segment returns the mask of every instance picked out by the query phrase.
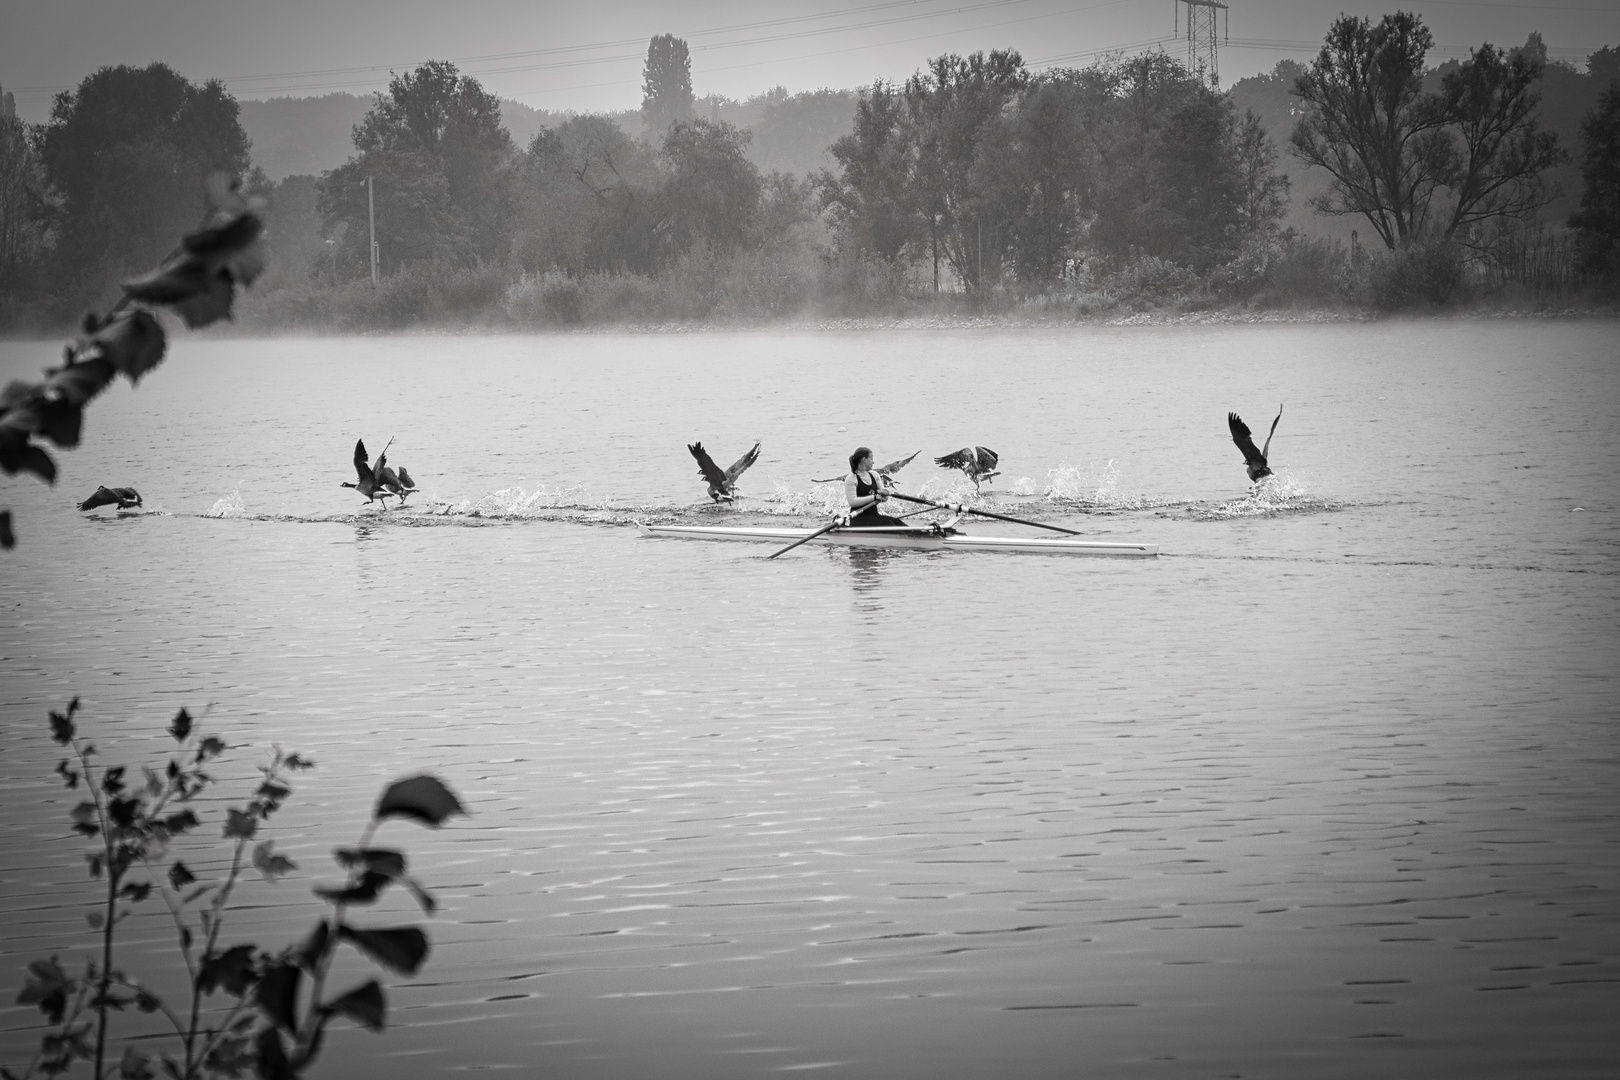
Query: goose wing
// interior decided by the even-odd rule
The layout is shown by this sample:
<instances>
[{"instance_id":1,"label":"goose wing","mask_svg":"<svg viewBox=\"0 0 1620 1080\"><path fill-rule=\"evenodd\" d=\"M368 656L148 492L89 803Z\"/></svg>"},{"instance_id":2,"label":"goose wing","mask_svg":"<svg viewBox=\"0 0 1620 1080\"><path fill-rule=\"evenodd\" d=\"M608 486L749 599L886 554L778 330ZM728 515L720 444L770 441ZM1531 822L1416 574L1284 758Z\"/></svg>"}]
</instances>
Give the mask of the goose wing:
<instances>
[{"instance_id":1,"label":"goose wing","mask_svg":"<svg viewBox=\"0 0 1620 1080\"><path fill-rule=\"evenodd\" d=\"M688 449L697 462L701 474L707 482L710 488L717 491L724 492L728 484L725 474L719 469L701 443L688 444Z\"/></svg>"},{"instance_id":2,"label":"goose wing","mask_svg":"<svg viewBox=\"0 0 1620 1080\"><path fill-rule=\"evenodd\" d=\"M118 504L120 509L143 505L141 497L136 489L128 487L111 488L111 492Z\"/></svg>"},{"instance_id":3,"label":"goose wing","mask_svg":"<svg viewBox=\"0 0 1620 1080\"><path fill-rule=\"evenodd\" d=\"M946 468L954 468L966 470L970 462L974 461L974 453L971 447L962 449L933 459L936 465Z\"/></svg>"},{"instance_id":4,"label":"goose wing","mask_svg":"<svg viewBox=\"0 0 1620 1080\"><path fill-rule=\"evenodd\" d=\"M1265 456L1254 444L1250 430L1244 421L1234 412L1229 412L1228 422L1233 441L1243 454L1246 462L1263 466L1266 462Z\"/></svg>"},{"instance_id":5,"label":"goose wing","mask_svg":"<svg viewBox=\"0 0 1620 1080\"><path fill-rule=\"evenodd\" d=\"M405 467L401 466L397 470L397 475L400 482L408 489L415 490L417 486L415 482L410 476Z\"/></svg>"},{"instance_id":6,"label":"goose wing","mask_svg":"<svg viewBox=\"0 0 1620 1080\"><path fill-rule=\"evenodd\" d=\"M978 445L975 449L975 458L977 469L982 473L987 473L994 470L999 461L999 455L987 448Z\"/></svg>"},{"instance_id":7,"label":"goose wing","mask_svg":"<svg viewBox=\"0 0 1620 1080\"><path fill-rule=\"evenodd\" d=\"M757 461L759 455L760 443L756 441L753 447L726 470L725 475L728 484L734 484L739 476Z\"/></svg>"},{"instance_id":8,"label":"goose wing","mask_svg":"<svg viewBox=\"0 0 1620 1080\"><path fill-rule=\"evenodd\" d=\"M362 439L357 441L354 452L353 461L358 477L362 481L374 480L374 474L369 464L369 458Z\"/></svg>"},{"instance_id":9,"label":"goose wing","mask_svg":"<svg viewBox=\"0 0 1620 1080\"><path fill-rule=\"evenodd\" d=\"M88 511L104 505L114 504L120 501L118 495L111 490L104 486L98 486L95 492L78 506L79 511Z\"/></svg>"},{"instance_id":10,"label":"goose wing","mask_svg":"<svg viewBox=\"0 0 1620 1080\"><path fill-rule=\"evenodd\" d=\"M891 476L907 465L921 452L918 451L906 457L889 463L876 470L880 475Z\"/></svg>"},{"instance_id":11,"label":"goose wing","mask_svg":"<svg viewBox=\"0 0 1620 1080\"><path fill-rule=\"evenodd\" d=\"M1274 435L1276 428L1282 414L1282 405L1280 404L1278 413L1272 424L1266 441L1261 450L1261 456L1263 460L1269 460L1269 445L1271 440Z\"/></svg>"}]
</instances>

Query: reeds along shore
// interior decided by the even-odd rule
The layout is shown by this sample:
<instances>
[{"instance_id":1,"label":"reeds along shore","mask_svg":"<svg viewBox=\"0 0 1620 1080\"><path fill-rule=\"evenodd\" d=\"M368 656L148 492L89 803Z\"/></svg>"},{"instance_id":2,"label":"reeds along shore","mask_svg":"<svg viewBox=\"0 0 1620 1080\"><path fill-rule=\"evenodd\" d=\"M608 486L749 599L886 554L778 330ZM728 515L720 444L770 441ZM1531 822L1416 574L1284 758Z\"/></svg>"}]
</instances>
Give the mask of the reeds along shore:
<instances>
[{"instance_id":1,"label":"reeds along shore","mask_svg":"<svg viewBox=\"0 0 1620 1080\"><path fill-rule=\"evenodd\" d=\"M1527 242L1502 255L1481 256L1457 245L1420 245L1399 253L1353 249L1331 241L1290 237L1202 274L1151 256L1120 263L1081 264L1045 290L995 286L972 291L934 291L930 280L877 260L817 253L746 252L724 258L696 251L661 275L531 273L500 266L459 267L441 263L416 264L379 280L327 284L314 279L267 281L236 325L245 332L284 331L366 332L417 328L554 329L623 325L980 316L1037 321L1087 320L1140 314L1336 312L1351 318L1370 314L1611 309L1620 299L1617 283L1576 273L1567 246L1552 238Z\"/></svg>"}]
</instances>

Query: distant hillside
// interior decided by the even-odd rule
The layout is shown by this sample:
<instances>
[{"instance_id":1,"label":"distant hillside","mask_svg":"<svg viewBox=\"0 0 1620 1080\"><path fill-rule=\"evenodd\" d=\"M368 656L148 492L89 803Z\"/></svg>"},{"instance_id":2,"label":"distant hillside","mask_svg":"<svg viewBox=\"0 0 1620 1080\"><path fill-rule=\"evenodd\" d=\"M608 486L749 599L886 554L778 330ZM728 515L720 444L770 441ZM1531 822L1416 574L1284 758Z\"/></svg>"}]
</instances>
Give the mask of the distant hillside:
<instances>
[{"instance_id":1,"label":"distant hillside","mask_svg":"<svg viewBox=\"0 0 1620 1080\"><path fill-rule=\"evenodd\" d=\"M374 101L372 97L337 92L316 98L273 98L261 101L241 100L239 122L252 144L252 158L275 182L294 174L318 174L341 165L352 153L352 128L360 122Z\"/></svg>"},{"instance_id":2,"label":"distant hillside","mask_svg":"<svg viewBox=\"0 0 1620 1080\"><path fill-rule=\"evenodd\" d=\"M748 155L763 172L777 170L805 175L833 164L826 147L852 128L856 95L849 91L823 90L792 95L781 88L739 102L714 96L697 102L696 114L704 119L721 120L754 132ZM373 104L373 97L336 93L318 97L240 101L240 123L253 144L252 157L274 182L293 175L318 175L342 164L353 154L352 131ZM516 147L523 150L543 127L556 127L574 113L536 109L507 98L500 102L504 122ZM608 115L632 137L641 137L642 125L638 110L625 110Z\"/></svg>"}]
</instances>

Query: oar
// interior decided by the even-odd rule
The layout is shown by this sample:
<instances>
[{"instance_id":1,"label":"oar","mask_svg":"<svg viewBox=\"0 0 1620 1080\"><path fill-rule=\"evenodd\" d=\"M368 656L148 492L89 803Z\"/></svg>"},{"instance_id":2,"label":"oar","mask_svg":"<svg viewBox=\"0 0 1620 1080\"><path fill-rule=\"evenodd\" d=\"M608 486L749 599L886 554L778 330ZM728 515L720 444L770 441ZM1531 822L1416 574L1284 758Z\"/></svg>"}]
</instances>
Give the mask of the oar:
<instances>
[{"instance_id":1,"label":"oar","mask_svg":"<svg viewBox=\"0 0 1620 1080\"><path fill-rule=\"evenodd\" d=\"M891 490L886 492L888 497L948 510L968 513L1018 524L1045 529L1078 536L1083 534L1075 530L967 507L957 507L907 495Z\"/></svg>"},{"instance_id":2,"label":"oar","mask_svg":"<svg viewBox=\"0 0 1620 1080\"><path fill-rule=\"evenodd\" d=\"M840 519L835 519L833 522L779 550L769 555L766 559L773 559L836 528L845 523Z\"/></svg>"}]
</instances>

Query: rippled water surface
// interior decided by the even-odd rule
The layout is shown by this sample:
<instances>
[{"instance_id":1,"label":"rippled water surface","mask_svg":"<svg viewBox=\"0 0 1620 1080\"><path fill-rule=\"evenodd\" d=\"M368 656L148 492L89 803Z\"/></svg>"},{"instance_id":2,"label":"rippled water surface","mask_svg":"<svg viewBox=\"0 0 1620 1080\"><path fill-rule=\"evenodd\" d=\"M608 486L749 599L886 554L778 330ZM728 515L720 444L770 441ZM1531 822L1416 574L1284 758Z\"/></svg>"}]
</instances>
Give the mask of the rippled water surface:
<instances>
[{"instance_id":1,"label":"rippled water surface","mask_svg":"<svg viewBox=\"0 0 1620 1080\"><path fill-rule=\"evenodd\" d=\"M1620 324L1583 321L981 331L228 341L184 337L138 391L119 385L95 405L55 488L7 478L20 541L0 572L4 814L0 816L2 1062L26 1058L36 1012L9 1005L27 959L88 950L86 881L44 716L81 694L83 725L111 762L163 754L162 725L184 704L233 744L222 773L244 785L273 743L317 759L269 832L301 869L278 884L250 882L230 916L234 939L281 944L320 915L307 885L335 877L326 851L354 841L382 782L427 767L459 790L473 814L438 832L386 825L441 901L428 966L392 984L389 1032L334 1031L321 1075L428 1076L475 1068L568 1078L897 1077L1586 1077L1620 1072L1620 742L1616 682L1619 611ZM884 460L924 451L900 476L909 493L972 493L926 458L977 443L1002 454L982 508L1162 547L1154 561L804 548L771 562L763 546L643 539L635 521L818 523L858 442ZM405 509L379 512L342 487L356 436L408 467L422 489ZM764 441L736 508L711 507L684 444L700 438L723 464ZM1252 495L1224 418L1236 408L1262 438L1280 401L1273 479ZM128 968L173 975L168 930L152 911L124 927ZM73 510L97 484L137 486L141 512ZM38 372L59 345L0 343L7 377ZM376 921L416 918L401 896Z\"/></svg>"}]
</instances>

